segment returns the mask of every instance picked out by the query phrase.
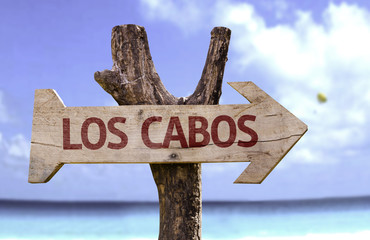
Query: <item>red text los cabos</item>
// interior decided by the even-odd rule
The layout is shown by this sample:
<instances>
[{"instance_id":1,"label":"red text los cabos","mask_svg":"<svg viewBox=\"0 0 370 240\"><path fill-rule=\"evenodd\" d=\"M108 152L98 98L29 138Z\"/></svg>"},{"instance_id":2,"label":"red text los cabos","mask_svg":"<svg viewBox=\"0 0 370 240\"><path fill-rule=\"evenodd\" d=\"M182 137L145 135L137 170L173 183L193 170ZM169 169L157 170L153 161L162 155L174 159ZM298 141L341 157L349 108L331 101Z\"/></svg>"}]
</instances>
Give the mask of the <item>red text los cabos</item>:
<instances>
[{"instance_id":1,"label":"red text los cabos","mask_svg":"<svg viewBox=\"0 0 370 240\"><path fill-rule=\"evenodd\" d=\"M258 134L251 128L247 126L249 120L253 122L257 119L255 115L243 115L235 120L231 117L227 115L220 115L209 121L203 116L188 116L187 121L188 133L185 137L182 124L179 117L175 116L170 117L168 121L162 122L162 116L154 116L147 118L139 127L138 134L141 134L141 138L144 145L151 149L155 149L170 148L170 142L177 142L183 148L189 148L204 147L212 143L216 146L222 148L226 148L236 144L237 146L246 148L254 146L258 140ZM112 134L118 137L119 141L113 142L108 141L106 147L110 149L124 149L130 141L130 138L124 131L117 127L120 124L125 125L126 121L126 117L113 117L105 123L102 119L95 117L91 117L82 122L80 130L81 142L71 142L71 118L63 118L63 150L78 150L84 147L91 150L97 150L103 148L107 141L107 134ZM162 124L167 125L162 132L163 137L163 141L154 141L151 137L149 131L153 123ZM89 126L96 125L99 131L98 140L92 142L89 138ZM227 129L227 137L220 138L219 131ZM238 130L244 134L240 138L237 135Z\"/></svg>"}]
</instances>

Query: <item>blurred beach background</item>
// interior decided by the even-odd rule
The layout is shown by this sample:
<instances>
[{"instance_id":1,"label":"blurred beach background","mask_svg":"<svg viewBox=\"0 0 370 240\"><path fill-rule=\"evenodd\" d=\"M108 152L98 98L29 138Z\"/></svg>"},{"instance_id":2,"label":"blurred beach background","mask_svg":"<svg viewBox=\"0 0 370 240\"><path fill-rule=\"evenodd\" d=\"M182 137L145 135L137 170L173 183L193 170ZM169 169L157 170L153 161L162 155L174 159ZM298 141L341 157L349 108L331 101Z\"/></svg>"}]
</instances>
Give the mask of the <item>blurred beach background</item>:
<instances>
[{"instance_id":1,"label":"blurred beach background","mask_svg":"<svg viewBox=\"0 0 370 240\"><path fill-rule=\"evenodd\" d=\"M167 89L177 97L191 95L200 78L207 53L212 27L227 26L232 32L220 104L244 104L248 102L225 83L235 81L252 81L308 125L308 131L261 185L232 184L249 163L202 164L203 225L202 230L203 239L370 239L370 133L370 0L325 0L321 1L267 0L221 0L189 1L153 0L128 1L110 0L104 1L90 0L1 0L0 7L0 239L157 239L159 224L157 191L148 165L85 165L81 164L65 165L47 184L31 184L27 182L29 161L34 93L35 89L55 89L67 106L116 106L115 102L93 79L94 72L112 67L110 39L113 26L124 24L137 24L145 27L153 60L157 71Z\"/></svg>"},{"instance_id":2,"label":"blurred beach background","mask_svg":"<svg viewBox=\"0 0 370 240\"><path fill-rule=\"evenodd\" d=\"M231 239L236 240L259 239L263 240L268 239L274 240L279 239L347 239L351 237L357 239L368 239L370 235L369 225L370 219L370 197L363 198L329 199L296 201L240 202L204 202L203 207L202 239ZM148 203L128 202L124 203L116 202L28 202L3 201L0 204L0 239L108 239L122 239L126 240L147 239L157 239L159 228L159 208L156 202Z\"/></svg>"}]
</instances>

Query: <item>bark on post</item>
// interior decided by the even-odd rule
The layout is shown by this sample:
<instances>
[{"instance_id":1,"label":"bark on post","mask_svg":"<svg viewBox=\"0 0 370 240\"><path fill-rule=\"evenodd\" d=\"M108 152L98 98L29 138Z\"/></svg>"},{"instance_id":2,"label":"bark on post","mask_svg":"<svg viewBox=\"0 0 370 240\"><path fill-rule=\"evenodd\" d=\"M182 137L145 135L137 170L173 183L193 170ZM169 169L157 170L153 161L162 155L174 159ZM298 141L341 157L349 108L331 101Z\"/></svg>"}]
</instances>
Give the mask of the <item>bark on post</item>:
<instances>
[{"instance_id":1,"label":"bark on post","mask_svg":"<svg viewBox=\"0 0 370 240\"><path fill-rule=\"evenodd\" d=\"M176 98L166 90L155 69L149 49L149 46L145 29L141 26L129 24L113 27L111 43L113 64L112 70L105 70L94 74L95 79L105 91L112 95L119 105L169 105L182 104L205 105L218 104L221 93L222 82L231 32L228 28L216 27L212 30L210 44L206 61L201 78L193 94L188 97ZM152 174L158 189L160 209L160 229L159 240L196 239L201 239L201 212L202 208L201 189L201 164L151 164Z\"/></svg>"}]
</instances>

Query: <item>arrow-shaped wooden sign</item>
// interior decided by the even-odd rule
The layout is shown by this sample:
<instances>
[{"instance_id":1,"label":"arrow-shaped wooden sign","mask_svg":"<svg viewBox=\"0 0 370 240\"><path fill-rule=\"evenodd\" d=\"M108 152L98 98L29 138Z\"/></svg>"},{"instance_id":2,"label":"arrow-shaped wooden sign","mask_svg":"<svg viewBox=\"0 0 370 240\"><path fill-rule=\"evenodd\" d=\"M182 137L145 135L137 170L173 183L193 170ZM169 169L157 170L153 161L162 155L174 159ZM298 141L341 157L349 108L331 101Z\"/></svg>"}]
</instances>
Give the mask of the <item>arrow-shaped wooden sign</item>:
<instances>
[{"instance_id":1,"label":"arrow-shaped wooden sign","mask_svg":"<svg viewBox=\"0 0 370 240\"><path fill-rule=\"evenodd\" d=\"M142 105L99 107L66 107L53 89L36 90L35 97L32 131L29 177L29 183L43 183L49 181L53 176L64 164L85 163L194 163L239 162L251 162L241 175L236 179L235 183L261 183L307 130L307 126L263 91L251 82L230 82L232 87L249 100L252 104L228 105Z\"/></svg>"}]
</instances>

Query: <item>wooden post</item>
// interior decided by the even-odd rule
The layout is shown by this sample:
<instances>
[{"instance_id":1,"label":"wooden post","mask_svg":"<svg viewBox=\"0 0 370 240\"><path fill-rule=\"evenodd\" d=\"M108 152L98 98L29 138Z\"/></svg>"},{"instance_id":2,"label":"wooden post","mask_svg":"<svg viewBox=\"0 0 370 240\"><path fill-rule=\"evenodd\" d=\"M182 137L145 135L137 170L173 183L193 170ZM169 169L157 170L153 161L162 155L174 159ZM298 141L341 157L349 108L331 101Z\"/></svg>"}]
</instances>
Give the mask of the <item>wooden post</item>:
<instances>
[{"instance_id":1,"label":"wooden post","mask_svg":"<svg viewBox=\"0 0 370 240\"><path fill-rule=\"evenodd\" d=\"M113 27L111 43L113 64L112 70L105 70L94 74L95 79L105 91L112 95L119 105L213 105L218 104L221 93L222 82L225 64L227 60L227 55L231 32L229 28L215 27L211 33L211 39L207 57L201 78L193 94L188 97L176 98L166 90L155 69L150 52L145 27L130 24ZM201 239L201 212L202 208L201 181L201 163L195 164L150 164L152 174L158 189L160 209L160 229L159 240L196 239Z\"/></svg>"}]
</instances>

